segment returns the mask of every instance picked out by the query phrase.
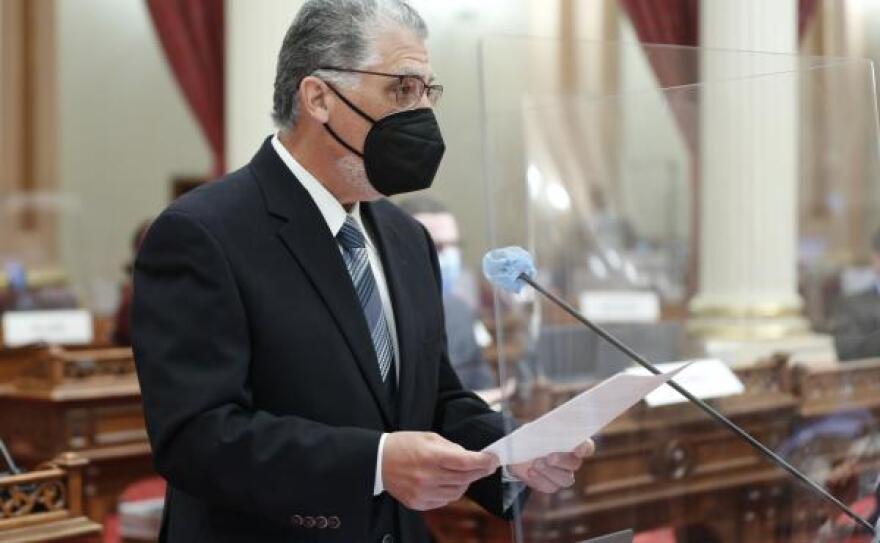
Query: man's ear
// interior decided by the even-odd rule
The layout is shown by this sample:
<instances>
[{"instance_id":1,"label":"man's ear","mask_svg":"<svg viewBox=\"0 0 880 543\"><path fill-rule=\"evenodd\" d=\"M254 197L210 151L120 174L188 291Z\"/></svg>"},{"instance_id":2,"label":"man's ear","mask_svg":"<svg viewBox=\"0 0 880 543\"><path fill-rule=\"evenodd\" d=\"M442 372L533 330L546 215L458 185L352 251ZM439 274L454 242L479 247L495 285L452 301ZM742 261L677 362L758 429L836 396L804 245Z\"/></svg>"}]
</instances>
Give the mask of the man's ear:
<instances>
[{"instance_id":1,"label":"man's ear","mask_svg":"<svg viewBox=\"0 0 880 543\"><path fill-rule=\"evenodd\" d=\"M312 76L307 76L302 81L298 90L300 103L301 113L309 116L319 123L324 125L329 119L329 90L326 84L319 78Z\"/></svg>"}]
</instances>

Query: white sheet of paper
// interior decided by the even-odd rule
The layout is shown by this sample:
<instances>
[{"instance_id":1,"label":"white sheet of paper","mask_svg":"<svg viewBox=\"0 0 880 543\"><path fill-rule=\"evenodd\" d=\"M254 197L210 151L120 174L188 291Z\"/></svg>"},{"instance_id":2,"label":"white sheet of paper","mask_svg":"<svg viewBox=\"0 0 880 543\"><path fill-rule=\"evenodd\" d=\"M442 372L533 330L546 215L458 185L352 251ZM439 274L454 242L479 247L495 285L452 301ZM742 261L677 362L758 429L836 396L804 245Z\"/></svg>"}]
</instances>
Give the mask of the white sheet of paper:
<instances>
[{"instance_id":1,"label":"white sheet of paper","mask_svg":"<svg viewBox=\"0 0 880 543\"><path fill-rule=\"evenodd\" d=\"M699 399L708 399L724 397L743 393L745 388L741 381L728 365L717 359L699 359L697 360L656 364L657 369L664 372L674 370L686 364L690 365L688 370L677 378L676 383ZM686 398L669 386L664 385L649 393L645 398L646 403L652 407L688 402ZM639 366L626 369L627 373L637 375L649 375L649 371Z\"/></svg>"},{"instance_id":2,"label":"white sheet of paper","mask_svg":"<svg viewBox=\"0 0 880 543\"><path fill-rule=\"evenodd\" d=\"M643 376L619 373L571 399L533 421L520 427L510 434L486 447L482 451L496 454L502 465L516 464L529 461L554 452L569 452L589 438L652 391L672 378L688 366L684 365L674 370L658 375Z\"/></svg>"}]
</instances>

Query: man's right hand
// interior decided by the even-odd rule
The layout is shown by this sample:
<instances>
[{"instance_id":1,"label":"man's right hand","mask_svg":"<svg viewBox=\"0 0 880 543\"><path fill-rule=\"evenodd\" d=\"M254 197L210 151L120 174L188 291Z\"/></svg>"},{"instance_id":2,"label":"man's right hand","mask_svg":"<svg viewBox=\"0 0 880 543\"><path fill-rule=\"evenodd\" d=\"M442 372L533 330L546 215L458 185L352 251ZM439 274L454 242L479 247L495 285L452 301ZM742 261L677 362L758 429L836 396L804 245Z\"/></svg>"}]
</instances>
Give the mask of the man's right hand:
<instances>
[{"instance_id":1,"label":"man's right hand","mask_svg":"<svg viewBox=\"0 0 880 543\"><path fill-rule=\"evenodd\" d=\"M395 432L387 435L382 456L383 488L409 509L424 511L441 507L460 498L471 483L495 472L499 467L497 457L488 453L472 452L434 433L422 432Z\"/></svg>"}]
</instances>

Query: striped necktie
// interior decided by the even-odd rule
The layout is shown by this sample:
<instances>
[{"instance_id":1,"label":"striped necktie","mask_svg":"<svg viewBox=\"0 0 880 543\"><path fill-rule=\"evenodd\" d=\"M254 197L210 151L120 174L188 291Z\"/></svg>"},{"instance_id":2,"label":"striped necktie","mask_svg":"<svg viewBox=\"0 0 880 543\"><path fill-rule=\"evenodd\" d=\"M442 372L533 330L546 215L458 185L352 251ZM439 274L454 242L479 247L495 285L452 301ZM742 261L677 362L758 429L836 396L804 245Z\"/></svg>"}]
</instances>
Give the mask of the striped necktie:
<instances>
[{"instance_id":1,"label":"striped necktie","mask_svg":"<svg viewBox=\"0 0 880 543\"><path fill-rule=\"evenodd\" d=\"M343 249L343 257L365 315L372 341L377 357L381 379L392 394L396 388L396 375L390 375L393 368L394 357L391 336L385 316L381 297L370 264L364 236L356 221L348 215L337 237Z\"/></svg>"}]
</instances>

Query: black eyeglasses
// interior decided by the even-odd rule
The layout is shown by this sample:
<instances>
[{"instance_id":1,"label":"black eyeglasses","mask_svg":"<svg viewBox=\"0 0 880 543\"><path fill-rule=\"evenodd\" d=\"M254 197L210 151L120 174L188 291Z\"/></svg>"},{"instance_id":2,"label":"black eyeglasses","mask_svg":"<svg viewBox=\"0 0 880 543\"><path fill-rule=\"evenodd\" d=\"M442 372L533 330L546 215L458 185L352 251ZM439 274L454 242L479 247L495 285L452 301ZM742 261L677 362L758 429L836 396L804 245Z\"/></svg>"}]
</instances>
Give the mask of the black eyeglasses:
<instances>
[{"instance_id":1,"label":"black eyeglasses","mask_svg":"<svg viewBox=\"0 0 880 543\"><path fill-rule=\"evenodd\" d=\"M435 105L442 97L444 89L443 85L437 84L428 84L421 76L413 75L394 74L381 72L333 67L326 67L319 67L319 70L364 74L395 78L398 78L398 83L394 90L397 106L403 109L407 109L415 107L422 99L426 94L431 105Z\"/></svg>"}]
</instances>

